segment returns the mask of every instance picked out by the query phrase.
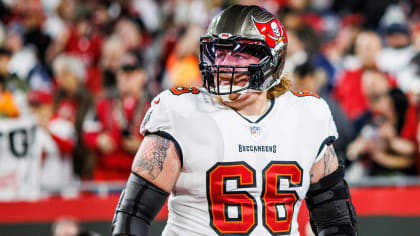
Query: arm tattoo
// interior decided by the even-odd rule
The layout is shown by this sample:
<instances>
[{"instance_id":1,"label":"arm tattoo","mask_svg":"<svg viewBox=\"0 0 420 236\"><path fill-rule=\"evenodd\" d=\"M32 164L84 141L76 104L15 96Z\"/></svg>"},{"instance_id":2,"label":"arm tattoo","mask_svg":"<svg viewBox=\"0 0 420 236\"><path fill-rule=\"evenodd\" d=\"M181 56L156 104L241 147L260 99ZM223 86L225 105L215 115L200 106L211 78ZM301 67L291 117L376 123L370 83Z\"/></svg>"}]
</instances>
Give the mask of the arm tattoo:
<instances>
[{"instance_id":1,"label":"arm tattoo","mask_svg":"<svg viewBox=\"0 0 420 236\"><path fill-rule=\"evenodd\" d=\"M133 170L138 173L142 172L146 172L146 173L152 180L156 179L162 170L164 162L166 158L167 151L170 145L170 141L167 139L160 136L153 135L148 136L153 139L147 142L144 153L143 151L139 157L134 161Z\"/></svg>"},{"instance_id":2,"label":"arm tattoo","mask_svg":"<svg viewBox=\"0 0 420 236\"><path fill-rule=\"evenodd\" d=\"M322 178L332 173L337 169L339 165L337 156L332 145L328 145L330 146L327 146L324 155L321 160L313 165L310 174L311 183L315 183L319 181Z\"/></svg>"},{"instance_id":3,"label":"arm tattoo","mask_svg":"<svg viewBox=\"0 0 420 236\"><path fill-rule=\"evenodd\" d=\"M332 145L328 145L324 156L324 175L322 176L326 176L330 174L336 170L338 166L338 158L336 154Z\"/></svg>"}]
</instances>

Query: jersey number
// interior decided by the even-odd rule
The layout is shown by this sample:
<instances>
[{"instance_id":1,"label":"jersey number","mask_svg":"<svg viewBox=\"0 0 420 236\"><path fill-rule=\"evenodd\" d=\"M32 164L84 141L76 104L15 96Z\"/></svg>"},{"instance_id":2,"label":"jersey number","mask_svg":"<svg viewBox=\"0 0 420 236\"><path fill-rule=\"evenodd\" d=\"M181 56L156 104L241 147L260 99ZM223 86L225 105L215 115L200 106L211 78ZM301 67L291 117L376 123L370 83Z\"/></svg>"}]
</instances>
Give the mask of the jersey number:
<instances>
[{"instance_id":1,"label":"jersey number","mask_svg":"<svg viewBox=\"0 0 420 236\"><path fill-rule=\"evenodd\" d=\"M254 169L244 162L230 162L228 163L216 163L211 169L207 171L207 195L210 217L210 225L218 234L223 235L231 234L240 235L247 235L257 226L257 208L256 199L246 191L240 189L256 188L256 174ZM280 190L280 180L284 179L288 181L290 187L299 187L302 183L302 169L297 162L271 161L262 172L263 180L263 185L261 198L263 219L263 224L268 231L272 234L286 234L290 233L294 207L298 199L297 191L288 191Z\"/></svg>"},{"instance_id":2,"label":"jersey number","mask_svg":"<svg viewBox=\"0 0 420 236\"><path fill-rule=\"evenodd\" d=\"M189 93L195 94L199 94L201 92L195 87L174 87L170 89L171 93L174 95L179 95Z\"/></svg>"},{"instance_id":3,"label":"jersey number","mask_svg":"<svg viewBox=\"0 0 420 236\"><path fill-rule=\"evenodd\" d=\"M312 97L320 98L320 96L318 94L314 93L304 90L302 91L292 91L293 94L299 97L314 96Z\"/></svg>"}]
</instances>

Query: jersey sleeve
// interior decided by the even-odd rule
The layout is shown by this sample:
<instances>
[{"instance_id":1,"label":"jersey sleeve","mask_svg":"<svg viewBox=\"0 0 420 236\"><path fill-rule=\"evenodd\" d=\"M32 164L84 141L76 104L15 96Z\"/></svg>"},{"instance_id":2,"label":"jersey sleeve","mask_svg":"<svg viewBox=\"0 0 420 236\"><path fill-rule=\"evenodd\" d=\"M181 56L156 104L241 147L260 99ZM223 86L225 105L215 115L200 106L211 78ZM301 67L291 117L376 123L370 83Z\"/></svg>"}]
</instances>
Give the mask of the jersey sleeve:
<instances>
[{"instance_id":1,"label":"jersey sleeve","mask_svg":"<svg viewBox=\"0 0 420 236\"><path fill-rule=\"evenodd\" d=\"M140 127L140 133L145 136L148 134L155 134L168 139L174 143L175 147L181 162L181 168L183 165L183 147L181 141L180 126L180 121L183 118L180 118L179 111L188 106L184 104L186 100L183 100L173 94L169 90L165 90L154 98L151 103L151 105L146 114L144 118ZM177 123L177 127L173 126Z\"/></svg>"},{"instance_id":2,"label":"jersey sleeve","mask_svg":"<svg viewBox=\"0 0 420 236\"><path fill-rule=\"evenodd\" d=\"M318 105L315 109L317 109L316 113L317 113L319 125L319 129L318 130L320 139L318 140L319 144L319 146L318 151L316 155L315 162L319 161L324 155L326 149L328 145L330 145L335 142L336 139L338 139L338 134L336 126L328 104L322 98L318 100L320 101Z\"/></svg>"},{"instance_id":3,"label":"jersey sleeve","mask_svg":"<svg viewBox=\"0 0 420 236\"><path fill-rule=\"evenodd\" d=\"M164 132L173 135L172 119L170 113L170 98L168 92L164 91L158 95L152 100L151 105L146 114L144 118L140 127L140 133L145 136L147 133L151 133Z\"/></svg>"}]
</instances>

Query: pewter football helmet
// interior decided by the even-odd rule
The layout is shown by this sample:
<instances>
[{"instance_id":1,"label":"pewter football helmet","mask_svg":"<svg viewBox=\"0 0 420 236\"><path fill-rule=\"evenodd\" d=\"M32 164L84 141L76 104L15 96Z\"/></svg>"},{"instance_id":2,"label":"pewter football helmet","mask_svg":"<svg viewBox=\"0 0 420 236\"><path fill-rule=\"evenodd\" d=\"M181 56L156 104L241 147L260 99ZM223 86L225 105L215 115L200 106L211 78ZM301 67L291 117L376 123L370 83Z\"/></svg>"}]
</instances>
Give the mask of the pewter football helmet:
<instances>
[{"instance_id":1,"label":"pewter football helmet","mask_svg":"<svg viewBox=\"0 0 420 236\"><path fill-rule=\"evenodd\" d=\"M207 33L200 38L200 61L199 65L202 77L203 86L212 94L221 95L244 92L249 90L258 91L266 91L279 83L283 72L288 41L285 29L276 17L263 8L256 6L249 6L233 5L226 9L214 18L210 24ZM217 52L221 50L228 50L232 53L240 52L249 54L259 59L259 63L245 66L225 65L218 65L216 62ZM234 83L235 74L249 74L249 82L244 86L235 86ZM220 86L220 76L226 76L226 74L231 75L230 86Z\"/></svg>"}]
</instances>

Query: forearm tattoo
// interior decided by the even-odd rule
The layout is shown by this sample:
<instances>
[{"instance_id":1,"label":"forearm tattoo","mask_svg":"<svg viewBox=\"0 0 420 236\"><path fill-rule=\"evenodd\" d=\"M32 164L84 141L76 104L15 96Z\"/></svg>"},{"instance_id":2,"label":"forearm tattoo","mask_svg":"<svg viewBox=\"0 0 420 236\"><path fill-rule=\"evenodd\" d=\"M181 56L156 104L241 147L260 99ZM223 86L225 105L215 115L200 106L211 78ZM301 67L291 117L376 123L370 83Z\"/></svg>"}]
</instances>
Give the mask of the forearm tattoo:
<instances>
[{"instance_id":1,"label":"forearm tattoo","mask_svg":"<svg viewBox=\"0 0 420 236\"><path fill-rule=\"evenodd\" d=\"M167 139L160 136L155 135L151 135L147 137L153 139L144 144L146 145L140 155L136 157L133 166L133 171L137 173L146 173L152 180L156 179L162 170L163 169L163 165L167 155L167 151L170 145L170 141Z\"/></svg>"},{"instance_id":2,"label":"forearm tattoo","mask_svg":"<svg viewBox=\"0 0 420 236\"><path fill-rule=\"evenodd\" d=\"M328 145L324 156L324 175L322 176L326 176L330 174L336 170L338 166L338 158L332 145Z\"/></svg>"},{"instance_id":3,"label":"forearm tattoo","mask_svg":"<svg viewBox=\"0 0 420 236\"><path fill-rule=\"evenodd\" d=\"M320 179L332 173L337 169L339 164L338 162L338 158L336 154L332 145L327 146L327 147L323 157L322 158L319 162L315 163L311 170L310 174L311 182L312 183L318 182Z\"/></svg>"}]
</instances>

